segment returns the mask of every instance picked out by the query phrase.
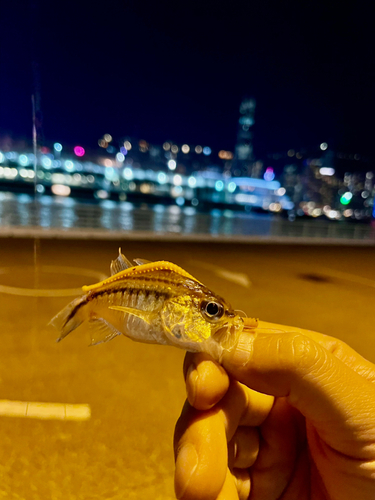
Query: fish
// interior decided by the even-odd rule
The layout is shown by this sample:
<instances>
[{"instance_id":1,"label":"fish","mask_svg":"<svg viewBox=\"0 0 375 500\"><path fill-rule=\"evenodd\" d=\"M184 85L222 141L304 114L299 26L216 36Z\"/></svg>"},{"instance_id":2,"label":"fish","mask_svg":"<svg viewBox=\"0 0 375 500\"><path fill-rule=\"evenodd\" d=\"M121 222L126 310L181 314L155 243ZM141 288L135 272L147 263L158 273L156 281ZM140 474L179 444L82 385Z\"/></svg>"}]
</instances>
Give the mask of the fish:
<instances>
[{"instance_id":1,"label":"fish","mask_svg":"<svg viewBox=\"0 0 375 500\"><path fill-rule=\"evenodd\" d=\"M216 294L178 265L167 261L152 261L136 258L133 263L122 254L120 247L118 256L110 265L110 277L98 283L82 287L84 294L76 298L55 316L49 323L59 331L58 343L83 323L88 323L91 333L91 345L104 343L122 335L139 342L173 346L193 352L205 352L220 362L224 352L232 350L245 326L244 318L237 313L225 299ZM258 326L257 320L246 318L246 328Z\"/></svg>"}]
</instances>

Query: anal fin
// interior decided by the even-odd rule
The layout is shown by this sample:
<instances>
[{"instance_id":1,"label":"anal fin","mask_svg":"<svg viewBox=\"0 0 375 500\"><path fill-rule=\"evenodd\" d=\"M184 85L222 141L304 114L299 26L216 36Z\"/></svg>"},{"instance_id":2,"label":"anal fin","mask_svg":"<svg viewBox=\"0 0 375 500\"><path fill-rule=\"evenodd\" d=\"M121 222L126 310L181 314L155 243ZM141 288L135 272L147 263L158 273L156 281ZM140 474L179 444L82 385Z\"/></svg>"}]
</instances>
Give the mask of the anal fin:
<instances>
[{"instance_id":1,"label":"anal fin","mask_svg":"<svg viewBox=\"0 0 375 500\"><path fill-rule=\"evenodd\" d=\"M107 342L120 335L121 335L121 332L117 330L114 326L104 319L102 318L91 318L88 323L91 330L91 346L100 344L101 343Z\"/></svg>"}]
</instances>

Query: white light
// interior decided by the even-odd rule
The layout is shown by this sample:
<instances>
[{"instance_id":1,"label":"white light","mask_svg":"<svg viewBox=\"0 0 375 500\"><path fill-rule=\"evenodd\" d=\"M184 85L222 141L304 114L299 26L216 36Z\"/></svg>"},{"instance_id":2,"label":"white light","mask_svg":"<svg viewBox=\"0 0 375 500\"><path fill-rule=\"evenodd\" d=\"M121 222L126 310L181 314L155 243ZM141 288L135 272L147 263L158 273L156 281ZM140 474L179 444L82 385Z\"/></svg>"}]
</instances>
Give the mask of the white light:
<instances>
[{"instance_id":1,"label":"white light","mask_svg":"<svg viewBox=\"0 0 375 500\"><path fill-rule=\"evenodd\" d=\"M212 151L210 147L207 146L203 148L203 154L206 156L210 155Z\"/></svg>"},{"instance_id":2,"label":"white light","mask_svg":"<svg viewBox=\"0 0 375 500\"><path fill-rule=\"evenodd\" d=\"M61 144L59 143L54 143L53 148L54 146L55 151L60 152L61 152L63 148Z\"/></svg>"},{"instance_id":3,"label":"white light","mask_svg":"<svg viewBox=\"0 0 375 500\"><path fill-rule=\"evenodd\" d=\"M64 162L64 166L66 170L70 171L74 169L74 164L71 160L67 160Z\"/></svg>"},{"instance_id":4,"label":"white light","mask_svg":"<svg viewBox=\"0 0 375 500\"><path fill-rule=\"evenodd\" d=\"M237 187L235 182L230 182L228 185L228 190L231 194L232 193L236 190L236 186Z\"/></svg>"},{"instance_id":5,"label":"white light","mask_svg":"<svg viewBox=\"0 0 375 500\"><path fill-rule=\"evenodd\" d=\"M174 174L173 180L173 184L177 186L180 186L182 183L182 179L181 175L177 174L175 176Z\"/></svg>"},{"instance_id":6,"label":"white light","mask_svg":"<svg viewBox=\"0 0 375 500\"><path fill-rule=\"evenodd\" d=\"M334 168L326 167L322 167L321 169L320 167L319 173L322 175L329 176L333 176L335 174L335 170Z\"/></svg>"},{"instance_id":7,"label":"white light","mask_svg":"<svg viewBox=\"0 0 375 500\"><path fill-rule=\"evenodd\" d=\"M167 180L167 175L163 172L159 172L157 177L158 181L160 184L164 184Z\"/></svg>"},{"instance_id":8,"label":"white light","mask_svg":"<svg viewBox=\"0 0 375 500\"><path fill-rule=\"evenodd\" d=\"M190 147L186 144L184 144L181 148L182 152L185 154L189 153L190 149Z\"/></svg>"},{"instance_id":9,"label":"white light","mask_svg":"<svg viewBox=\"0 0 375 500\"><path fill-rule=\"evenodd\" d=\"M41 194L45 192L45 187L41 184L37 184L36 187L36 191Z\"/></svg>"},{"instance_id":10,"label":"white light","mask_svg":"<svg viewBox=\"0 0 375 500\"><path fill-rule=\"evenodd\" d=\"M175 160L169 160L168 163L168 168L171 170L175 170L177 165Z\"/></svg>"},{"instance_id":11,"label":"white light","mask_svg":"<svg viewBox=\"0 0 375 500\"><path fill-rule=\"evenodd\" d=\"M286 191L286 189L282 187L280 188L276 191L277 195L281 196L285 195Z\"/></svg>"},{"instance_id":12,"label":"white light","mask_svg":"<svg viewBox=\"0 0 375 500\"><path fill-rule=\"evenodd\" d=\"M329 145L325 142L324 142L320 144L320 149L324 151L327 150L328 146Z\"/></svg>"},{"instance_id":13,"label":"white light","mask_svg":"<svg viewBox=\"0 0 375 500\"><path fill-rule=\"evenodd\" d=\"M189 187L194 188L196 185L197 181L195 177L191 176L188 179L188 183Z\"/></svg>"},{"instance_id":14,"label":"white light","mask_svg":"<svg viewBox=\"0 0 375 500\"><path fill-rule=\"evenodd\" d=\"M124 144L125 150L126 148L129 152L131 150L132 146L132 145L129 141L125 141Z\"/></svg>"},{"instance_id":15,"label":"white light","mask_svg":"<svg viewBox=\"0 0 375 500\"><path fill-rule=\"evenodd\" d=\"M21 154L18 159L19 164L24 166L28 165L29 161L27 156L25 154Z\"/></svg>"},{"instance_id":16,"label":"white light","mask_svg":"<svg viewBox=\"0 0 375 500\"><path fill-rule=\"evenodd\" d=\"M96 192L96 196L101 199L107 199L109 197L109 193L107 191L103 190L99 190Z\"/></svg>"},{"instance_id":17,"label":"white light","mask_svg":"<svg viewBox=\"0 0 375 500\"><path fill-rule=\"evenodd\" d=\"M47 168L51 167L52 163L51 159L46 156L43 156L41 160L42 165L46 168Z\"/></svg>"},{"instance_id":18,"label":"white light","mask_svg":"<svg viewBox=\"0 0 375 500\"><path fill-rule=\"evenodd\" d=\"M163 149L166 151L170 150L171 146L169 142L165 142L163 145Z\"/></svg>"},{"instance_id":19,"label":"white light","mask_svg":"<svg viewBox=\"0 0 375 500\"><path fill-rule=\"evenodd\" d=\"M178 153L179 149L177 145L172 145L171 148L172 153Z\"/></svg>"},{"instance_id":20,"label":"white light","mask_svg":"<svg viewBox=\"0 0 375 500\"><path fill-rule=\"evenodd\" d=\"M129 180L133 179L133 172L131 168L127 167L126 167L123 172L123 175L124 179Z\"/></svg>"},{"instance_id":21,"label":"white light","mask_svg":"<svg viewBox=\"0 0 375 500\"><path fill-rule=\"evenodd\" d=\"M198 145L195 147L195 151L197 154L201 154L203 150L202 146Z\"/></svg>"},{"instance_id":22,"label":"white light","mask_svg":"<svg viewBox=\"0 0 375 500\"><path fill-rule=\"evenodd\" d=\"M333 219L337 217L338 212L334 210L330 210L327 214L329 218Z\"/></svg>"},{"instance_id":23,"label":"white light","mask_svg":"<svg viewBox=\"0 0 375 500\"><path fill-rule=\"evenodd\" d=\"M65 185L59 184L53 184L51 187L51 189L52 193L58 196L70 196L68 195L72 192L71 191L70 187Z\"/></svg>"},{"instance_id":24,"label":"white light","mask_svg":"<svg viewBox=\"0 0 375 500\"><path fill-rule=\"evenodd\" d=\"M116 158L119 162L123 162L125 159L125 157L123 153L120 152L116 154Z\"/></svg>"}]
</instances>

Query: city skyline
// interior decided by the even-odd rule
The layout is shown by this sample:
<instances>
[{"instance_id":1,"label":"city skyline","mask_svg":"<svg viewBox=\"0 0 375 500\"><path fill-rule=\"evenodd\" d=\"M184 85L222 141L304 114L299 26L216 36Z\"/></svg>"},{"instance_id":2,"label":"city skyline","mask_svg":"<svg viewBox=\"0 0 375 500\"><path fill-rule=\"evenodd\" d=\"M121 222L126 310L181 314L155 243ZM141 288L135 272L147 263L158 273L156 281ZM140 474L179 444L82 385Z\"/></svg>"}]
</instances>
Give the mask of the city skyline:
<instances>
[{"instance_id":1,"label":"city skyline","mask_svg":"<svg viewBox=\"0 0 375 500\"><path fill-rule=\"evenodd\" d=\"M292 2L285 6L277 3L244 5L240 3L212 8L207 4L189 7L163 2L154 5L129 2L125 5L110 0L104 7L87 9L84 3L69 4L61 11L44 0L27 3L26 8L20 10L18 1L2 7L0 106L0 132L27 139L31 137L31 95L39 85L43 118L43 133L46 140L93 145L106 131L117 137L133 136L160 144L169 139L177 143L206 144L215 149L234 150L237 132L238 109L244 95L255 96L257 103L254 131L254 151L256 157L282 150L308 148L327 141L333 149L355 154L369 154L373 151L371 122L375 109L372 84L375 73L371 55L373 35L369 25L370 13L363 5L314 4L302 6ZM33 84L32 65L35 69Z\"/></svg>"}]
</instances>

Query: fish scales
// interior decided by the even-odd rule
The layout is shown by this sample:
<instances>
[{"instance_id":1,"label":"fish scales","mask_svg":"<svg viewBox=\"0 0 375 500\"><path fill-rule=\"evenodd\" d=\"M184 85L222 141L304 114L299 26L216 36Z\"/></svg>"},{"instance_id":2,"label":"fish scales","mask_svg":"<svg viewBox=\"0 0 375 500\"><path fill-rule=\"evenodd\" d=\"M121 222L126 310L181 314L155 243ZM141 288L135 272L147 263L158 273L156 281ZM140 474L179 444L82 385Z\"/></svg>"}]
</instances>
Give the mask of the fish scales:
<instances>
[{"instance_id":1,"label":"fish scales","mask_svg":"<svg viewBox=\"0 0 375 500\"><path fill-rule=\"evenodd\" d=\"M120 251L117 259L111 263L111 277L99 283L83 287L84 295L74 300L55 316L50 322L60 331L59 341L83 323L87 321L92 331L92 344L106 342L122 334L136 341L148 343L167 344L191 351L201 351L206 352L220 361L224 350L232 350L244 326L244 320L231 307L227 301L213 292L181 268L174 264L163 261L153 263L142 259L136 259L137 266L128 267L132 264ZM254 327L258 323L254 319Z\"/></svg>"}]
</instances>

